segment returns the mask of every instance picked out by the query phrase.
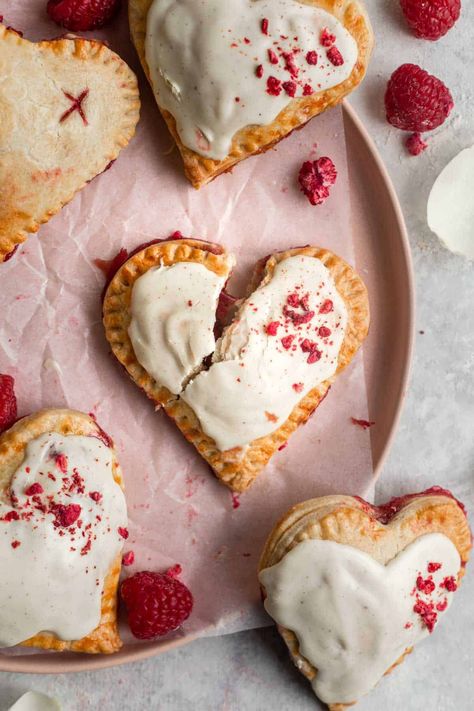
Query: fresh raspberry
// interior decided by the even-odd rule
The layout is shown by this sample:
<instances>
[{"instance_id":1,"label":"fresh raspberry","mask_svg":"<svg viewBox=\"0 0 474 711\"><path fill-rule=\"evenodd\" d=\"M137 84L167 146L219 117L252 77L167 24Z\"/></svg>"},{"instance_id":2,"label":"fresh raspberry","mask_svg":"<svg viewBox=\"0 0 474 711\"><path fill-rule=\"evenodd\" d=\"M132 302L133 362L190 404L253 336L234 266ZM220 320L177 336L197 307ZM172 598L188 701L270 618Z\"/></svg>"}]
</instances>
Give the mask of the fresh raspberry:
<instances>
[{"instance_id":1,"label":"fresh raspberry","mask_svg":"<svg viewBox=\"0 0 474 711\"><path fill-rule=\"evenodd\" d=\"M57 24L73 31L88 31L101 27L112 19L119 9L121 4L121 0L48 0L47 7L47 12L50 18Z\"/></svg>"},{"instance_id":2,"label":"fresh raspberry","mask_svg":"<svg viewBox=\"0 0 474 711\"><path fill-rule=\"evenodd\" d=\"M193 607L193 597L188 588L181 582L171 575L145 571L135 574L124 581L121 586L121 595L127 609L129 626L133 635L139 639L152 639L158 636L162 636L177 629L189 616Z\"/></svg>"},{"instance_id":3,"label":"fresh raspberry","mask_svg":"<svg viewBox=\"0 0 474 711\"><path fill-rule=\"evenodd\" d=\"M0 374L0 432L9 429L17 419L17 403L14 391L14 378L5 374Z\"/></svg>"},{"instance_id":4,"label":"fresh raspberry","mask_svg":"<svg viewBox=\"0 0 474 711\"><path fill-rule=\"evenodd\" d=\"M304 162L300 170L298 178L301 190L309 200L312 205L317 205L322 204L329 195L329 186L335 183L337 176L337 171L332 161L327 157L322 157L314 161L308 161Z\"/></svg>"},{"instance_id":5,"label":"fresh raspberry","mask_svg":"<svg viewBox=\"0 0 474 711\"><path fill-rule=\"evenodd\" d=\"M414 156L418 156L420 154L426 149L428 145L422 138L420 132L415 132L408 137L405 144L409 153Z\"/></svg>"},{"instance_id":6,"label":"fresh raspberry","mask_svg":"<svg viewBox=\"0 0 474 711\"><path fill-rule=\"evenodd\" d=\"M418 38L434 41L439 39L447 33L459 18L461 9L461 0L430 0L426 1L414 0L400 0L400 5L408 24Z\"/></svg>"},{"instance_id":7,"label":"fresh raspberry","mask_svg":"<svg viewBox=\"0 0 474 711\"><path fill-rule=\"evenodd\" d=\"M392 75L388 83L385 98L385 104L387 120L395 127L408 131L421 132L435 129L443 123L450 113L454 105L450 91L439 79L413 64L403 64Z\"/></svg>"}]
</instances>

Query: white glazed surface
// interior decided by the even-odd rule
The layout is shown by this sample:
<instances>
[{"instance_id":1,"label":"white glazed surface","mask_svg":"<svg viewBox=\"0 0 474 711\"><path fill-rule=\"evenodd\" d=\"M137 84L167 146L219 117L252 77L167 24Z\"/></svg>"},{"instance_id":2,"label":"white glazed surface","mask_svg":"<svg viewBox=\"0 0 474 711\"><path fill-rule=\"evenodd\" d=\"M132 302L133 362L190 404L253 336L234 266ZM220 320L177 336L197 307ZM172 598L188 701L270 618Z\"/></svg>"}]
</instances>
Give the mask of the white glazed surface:
<instances>
[{"instance_id":1,"label":"white glazed surface","mask_svg":"<svg viewBox=\"0 0 474 711\"><path fill-rule=\"evenodd\" d=\"M28 691L10 707L9 711L60 711L60 706L57 700L43 694L33 691Z\"/></svg>"},{"instance_id":2,"label":"white glazed surface","mask_svg":"<svg viewBox=\"0 0 474 711\"><path fill-rule=\"evenodd\" d=\"M0 505L0 543L3 574L0 578L0 646L12 646L42 631L50 631L63 640L77 640L89 634L99 624L101 613L101 598L105 577L125 541L117 529L128 525L124 493L113 478L111 449L95 437L63 436L56 433L46 433L28 443L24 460L13 476L11 483L11 495L19 501L15 506L5 496ZM78 521L67 527L57 524L57 517L50 509L52 505L72 505L81 507ZM39 484L44 491L34 497L25 493L33 483ZM4 520L5 515L14 510L20 515L18 520ZM89 493L100 493L100 500L95 502ZM65 457L59 465L54 456L59 453ZM38 507L46 508L45 514Z\"/></svg>"},{"instance_id":3,"label":"white glazed surface","mask_svg":"<svg viewBox=\"0 0 474 711\"><path fill-rule=\"evenodd\" d=\"M347 310L328 269L316 258L305 256L292 256L278 263L269 282L256 290L246 301L237 319L218 344L212 365L209 370L199 373L186 388L182 397L194 410L204 431L213 438L221 451L245 445L276 430L288 417L295 406L311 389L333 375L337 367L339 350L343 341L347 319ZM310 352L301 350L305 340L316 344L319 360L310 363ZM307 298L304 308L287 302L290 296ZM312 316L308 323L296 324L294 318ZM331 301L331 310L327 313L320 313L323 305ZM322 338L319 334L320 327L329 329L330 335ZM268 333L269 324L277 324L275 336ZM286 349L281 339L294 337ZM293 319L288 314L296 315Z\"/></svg>"},{"instance_id":4,"label":"white glazed surface","mask_svg":"<svg viewBox=\"0 0 474 711\"><path fill-rule=\"evenodd\" d=\"M278 564L262 571L259 577L266 591L265 608L278 624L293 631L298 639L301 654L319 670L312 685L318 697L327 703L351 703L369 692L383 675L404 652L429 634L427 626L413 609L418 600L448 608L454 594L441 585L446 577L457 576L460 566L460 557L454 544L443 534L429 534L419 538L384 566L373 559L370 555L352 547L325 540L307 540L297 544ZM437 587L430 595L416 589L419 575ZM429 573L428 565L431 561L442 565L439 570ZM444 611L439 611L435 629Z\"/></svg>"},{"instance_id":5,"label":"white glazed surface","mask_svg":"<svg viewBox=\"0 0 474 711\"><path fill-rule=\"evenodd\" d=\"M207 157L221 160L229 154L233 135L240 129L252 124L263 125L270 124L292 99L283 88L278 96L267 93L267 79L270 75L283 82L296 80L296 98L300 98L307 83L317 92L339 84L349 76L357 59L357 44L341 23L326 11L291 0L184 0L155 0L149 11L147 21L146 56L154 90L161 106L167 109L176 119L178 132L184 145ZM336 38L335 45L342 55L344 63L338 66L331 63L320 40L321 32L326 27ZM294 59L299 72L296 78L285 69L284 52L291 52L296 46L299 50ZM317 51L318 63L312 66L306 60L307 51ZM270 62L268 49L280 55L277 64ZM261 21L268 18L268 35L262 31ZM259 79L255 70L261 64L264 75Z\"/></svg>"},{"instance_id":6,"label":"white glazed surface","mask_svg":"<svg viewBox=\"0 0 474 711\"><path fill-rule=\"evenodd\" d=\"M135 281L132 292L131 309L132 318L129 328L129 334L137 359L149 374L175 394L181 392L184 381L214 349L215 341L213 332L217 305L220 293L225 284L226 277L220 277L200 263L180 262L168 267L161 266L150 269Z\"/></svg>"}]
</instances>

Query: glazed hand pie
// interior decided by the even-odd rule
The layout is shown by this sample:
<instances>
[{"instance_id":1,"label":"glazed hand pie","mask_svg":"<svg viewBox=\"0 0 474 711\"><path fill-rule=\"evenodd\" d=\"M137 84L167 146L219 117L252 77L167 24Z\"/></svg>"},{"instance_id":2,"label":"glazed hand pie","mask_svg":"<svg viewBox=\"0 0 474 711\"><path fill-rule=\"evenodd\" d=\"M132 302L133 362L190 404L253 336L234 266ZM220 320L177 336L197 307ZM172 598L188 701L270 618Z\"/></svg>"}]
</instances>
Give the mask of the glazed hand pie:
<instances>
[{"instance_id":1,"label":"glazed hand pie","mask_svg":"<svg viewBox=\"0 0 474 711\"><path fill-rule=\"evenodd\" d=\"M228 323L216 343L215 334L216 309L222 327L223 306L230 299L224 290L235 260L220 246L196 240L172 239L150 245L131 256L113 277L106 291L103 306L105 333L114 354L138 386L173 419L183 434L196 448L222 482L235 491L243 491L249 487L273 455L299 426L305 423L324 397L335 377L352 359L368 332L369 310L366 290L362 281L344 261L329 251L315 247L292 249L269 256L258 264L246 298L239 302L224 320Z\"/></svg>"},{"instance_id":2,"label":"glazed hand pie","mask_svg":"<svg viewBox=\"0 0 474 711\"><path fill-rule=\"evenodd\" d=\"M0 94L0 262L9 258L18 246L73 198L74 194L108 166L132 138L139 115L139 94L135 75L121 59L101 42L76 38L66 38L32 43L0 24L0 62L2 76Z\"/></svg>"},{"instance_id":3,"label":"glazed hand pie","mask_svg":"<svg viewBox=\"0 0 474 711\"><path fill-rule=\"evenodd\" d=\"M373 34L364 7L358 0L206 0L129 0L129 15L132 38L162 114L182 156L186 175L195 188L199 188L247 157L266 150L310 119L338 102L361 82L365 73L373 44Z\"/></svg>"},{"instance_id":4,"label":"glazed hand pie","mask_svg":"<svg viewBox=\"0 0 474 711\"><path fill-rule=\"evenodd\" d=\"M383 675L402 662L417 642L434 632L449 606L465 570L471 547L471 535L463 506L449 492L437 486L426 491L398 498L381 507L373 506L354 496L329 496L311 500L293 507L274 528L267 541L260 561L259 574L267 612L273 617L297 667L311 682L316 695L328 705L331 711L342 711L372 689Z\"/></svg>"},{"instance_id":5,"label":"glazed hand pie","mask_svg":"<svg viewBox=\"0 0 474 711\"><path fill-rule=\"evenodd\" d=\"M0 436L0 557L3 573L0 584L0 648L18 645L60 651L95 653L113 653L122 646L117 627L117 590L121 564L121 549L127 535L127 516L122 476L112 441L89 415L66 409L49 409L23 418Z\"/></svg>"}]
</instances>

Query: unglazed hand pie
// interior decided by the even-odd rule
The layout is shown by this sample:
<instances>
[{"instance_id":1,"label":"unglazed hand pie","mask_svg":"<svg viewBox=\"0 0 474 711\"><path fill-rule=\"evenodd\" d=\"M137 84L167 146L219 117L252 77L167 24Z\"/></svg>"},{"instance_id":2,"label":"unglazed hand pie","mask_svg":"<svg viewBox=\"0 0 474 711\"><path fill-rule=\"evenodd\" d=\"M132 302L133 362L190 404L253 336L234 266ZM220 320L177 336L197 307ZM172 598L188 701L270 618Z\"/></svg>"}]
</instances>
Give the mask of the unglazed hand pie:
<instances>
[{"instance_id":1,"label":"unglazed hand pie","mask_svg":"<svg viewBox=\"0 0 474 711\"><path fill-rule=\"evenodd\" d=\"M222 328L224 306L230 297L223 291L235 261L221 246L190 239L172 239L153 244L134 254L114 275L105 294L103 309L106 336L115 355L137 385L174 420L181 431L211 466L220 480L235 491L244 491L299 426L305 423L324 397L335 377L352 359L368 332L369 310L366 290L362 281L344 261L329 251L315 247L291 249L266 258L258 264L246 298L223 320L233 319L216 342L214 329L217 309L218 327Z\"/></svg>"},{"instance_id":2,"label":"unglazed hand pie","mask_svg":"<svg viewBox=\"0 0 474 711\"><path fill-rule=\"evenodd\" d=\"M122 476L112 441L89 415L66 409L49 409L24 418L0 436L0 557L3 573L0 584L0 647L19 645L51 650L93 653L113 653L122 646L117 627L117 589L121 565L121 550L127 534L127 517Z\"/></svg>"},{"instance_id":3,"label":"unglazed hand pie","mask_svg":"<svg viewBox=\"0 0 474 711\"><path fill-rule=\"evenodd\" d=\"M186 175L195 188L199 188L250 155L265 151L308 120L337 103L360 83L365 73L373 44L372 31L363 4L356 0L243 0L128 0L131 34L143 67L154 91L157 103L182 155Z\"/></svg>"},{"instance_id":4,"label":"unglazed hand pie","mask_svg":"<svg viewBox=\"0 0 474 711\"><path fill-rule=\"evenodd\" d=\"M342 711L372 689L382 676L402 661L416 643L434 631L450 604L464 572L471 548L471 536L464 509L448 492L436 486L424 492L395 499L381 507L372 506L357 497L329 496L308 501L293 507L274 528L267 541L260 561L259 574L267 611L273 617L297 667L311 681L315 694L334 711Z\"/></svg>"},{"instance_id":5,"label":"unglazed hand pie","mask_svg":"<svg viewBox=\"0 0 474 711\"><path fill-rule=\"evenodd\" d=\"M139 115L139 94L135 75L121 59L101 42L76 38L66 38L32 43L0 24L0 63L2 79L0 90L0 262L6 260L31 232L35 232L67 203L73 198L74 194L108 166L132 138Z\"/></svg>"}]
</instances>

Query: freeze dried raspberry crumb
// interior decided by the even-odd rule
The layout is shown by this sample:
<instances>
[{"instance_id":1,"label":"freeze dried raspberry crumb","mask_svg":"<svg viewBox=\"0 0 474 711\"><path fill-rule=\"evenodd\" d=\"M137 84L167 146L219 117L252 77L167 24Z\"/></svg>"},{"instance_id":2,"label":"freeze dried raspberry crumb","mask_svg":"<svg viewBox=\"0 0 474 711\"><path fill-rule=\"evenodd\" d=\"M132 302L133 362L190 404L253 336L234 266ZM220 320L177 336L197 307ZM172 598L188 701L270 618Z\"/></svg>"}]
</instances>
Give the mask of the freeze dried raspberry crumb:
<instances>
[{"instance_id":1,"label":"freeze dried raspberry crumb","mask_svg":"<svg viewBox=\"0 0 474 711\"><path fill-rule=\"evenodd\" d=\"M322 353L317 349L313 349L315 350L312 350L307 359L307 364L312 364L320 360Z\"/></svg>"},{"instance_id":2,"label":"freeze dried raspberry crumb","mask_svg":"<svg viewBox=\"0 0 474 711\"><path fill-rule=\"evenodd\" d=\"M318 333L320 337L325 338L329 337L331 335L331 331L328 327L322 326L320 327L319 328Z\"/></svg>"},{"instance_id":3,"label":"freeze dried raspberry crumb","mask_svg":"<svg viewBox=\"0 0 474 711\"><path fill-rule=\"evenodd\" d=\"M442 566L442 564L441 563L433 562L429 562L427 568L428 572L431 573L435 572L441 568Z\"/></svg>"},{"instance_id":4,"label":"freeze dried raspberry crumb","mask_svg":"<svg viewBox=\"0 0 474 711\"><path fill-rule=\"evenodd\" d=\"M432 602L426 603L418 599L412 610L419 615L431 634L437 621L437 614L434 609L434 605Z\"/></svg>"},{"instance_id":5,"label":"freeze dried raspberry crumb","mask_svg":"<svg viewBox=\"0 0 474 711\"><path fill-rule=\"evenodd\" d=\"M118 532L121 537L126 540L129 536L129 532L127 528L122 527L118 527Z\"/></svg>"},{"instance_id":6,"label":"freeze dried raspberry crumb","mask_svg":"<svg viewBox=\"0 0 474 711\"><path fill-rule=\"evenodd\" d=\"M334 34L330 33L330 32L328 28L324 28L321 33L320 40L321 44L325 47L329 47L335 42L336 38Z\"/></svg>"},{"instance_id":7,"label":"freeze dried raspberry crumb","mask_svg":"<svg viewBox=\"0 0 474 711\"><path fill-rule=\"evenodd\" d=\"M419 574L416 581L416 586L419 591L425 594L430 595L435 589L435 585L432 579L429 578L425 579Z\"/></svg>"},{"instance_id":8,"label":"freeze dried raspberry crumb","mask_svg":"<svg viewBox=\"0 0 474 711\"><path fill-rule=\"evenodd\" d=\"M293 78L297 78L299 73L299 69L296 65L293 52L283 52L283 57L285 60L285 68L290 74Z\"/></svg>"},{"instance_id":9,"label":"freeze dried raspberry crumb","mask_svg":"<svg viewBox=\"0 0 474 711\"><path fill-rule=\"evenodd\" d=\"M440 587L444 588L448 591L451 592L455 592L457 589L457 584L456 580L454 576L448 576L441 582Z\"/></svg>"},{"instance_id":10,"label":"freeze dried raspberry crumb","mask_svg":"<svg viewBox=\"0 0 474 711\"><path fill-rule=\"evenodd\" d=\"M447 609L448 601L446 598L444 600L436 604L436 609L438 612L442 612Z\"/></svg>"},{"instance_id":11,"label":"freeze dried raspberry crumb","mask_svg":"<svg viewBox=\"0 0 474 711\"><path fill-rule=\"evenodd\" d=\"M129 566L133 564L135 559L135 556L133 551L129 551L123 555L122 560L122 564L125 566Z\"/></svg>"},{"instance_id":12,"label":"freeze dried raspberry crumb","mask_svg":"<svg viewBox=\"0 0 474 711\"><path fill-rule=\"evenodd\" d=\"M19 520L19 515L16 510L12 510L8 512L7 513L3 518L4 521L9 522L13 520Z\"/></svg>"},{"instance_id":13,"label":"freeze dried raspberry crumb","mask_svg":"<svg viewBox=\"0 0 474 711\"><path fill-rule=\"evenodd\" d=\"M294 335L290 335L283 337L281 340L282 345L285 350L288 350L291 346L294 339Z\"/></svg>"},{"instance_id":14,"label":"freeze dried raspberry crumb","mask_svg":"<svg viewBox=\"0 0 474 711\"><path fill-rule=\"evenodd\" d=\"M168 577L174 578L178 578L181 575L182 571L182 566L178 563L166 570L165 573Z\"/></svg>"},{"instance_id":15,"label":"freeze dried raspberry crumb","mask_svg":"<svg viewBox=\"0 0 474 711\"><path fill-rule=\"evenodd\" d=\"M293 292L288 295L286 300L287 304L295 308L299 307L300 305L300 299L299 295L295 292Z\"/></svg>"},{"instance_id":16,"label":"freeze dried raspberry crumb","mask_svg":"<svg viewBox=\"0 0 474 711\"><path fill-rule=\"evenodd\" d=\"M313 342L308 339L304 339L301 343L301 350L304 352L310 352L316 348L317 344Z\"/></svg>"},{"instance_id":17,"label":"freeze dried raspberry crumb","mask_svg":"<svg viewBox=\"0 0 474 711\"><path fill-rule=\"evenodd\" d=\"M13 540L11 543L11 547L14 549L21 545L21 542L17 540Z\"/></svg>"},{"instance_id":18,"label":"freeze dried raspberry crumb","mask_svg":"<svg viewBox=\"0 0 474 711\"><path fill-rule=\"evenodd\" d=\"M256 71L256 75L259 79L260 78L263 76L264 72L263 65L262 66L261 64L257 66Z\"/></svg>"},{"instance_id":19,"label":"freeze dried raspberry crumb","mask_svg":"<svg viewBox=\"0 0 474 711\"><path fill-rule=\"evenodd\" d=\"M269 22L268 19L264 18L261 22L261 30L263 34L268 35Z\"/></svg>"},{"instance_id":20,"label":"freeze dried raspberry crumb","mask_svg":"<svg viewBox=\"0 0 474 711\"><path fill-rule=\"evenodd\" d=\"M332 311L333 311L333 304L332 300L328 299L326 299L322 304L319 309L319 313L322 314L326 314Z\"/></svg>"},{"instance_id":21,"label":"freeze dried raspberry crumb","mask_svg":"<svg viewBox=\"0 0 474 711\"><path fill-rule=\"evenodd\" d=\"M239 508L240 506L240 499L237 493L233 492L232 493L232 508L235 509Z\"/></svg>"},{"instance_id":22,"label":"freeze dried raspberry crumb","mask_svg":"<svg viewBox=\"0 0 474 711\"><path fill-rule=\"evenodd\" d=\"M57 453L59 454L55 454L54 459L56 465L60 470L63 473L67 473L68 465L68 459L66 455L61 453Z\"/></svg>"},{"instance_id":23,"label":"freeze dried raspberry crumb","mask_svg":"<svg viewBox=\"0 0 474 711\"><path fill-rule=\"evenodd\" d=\"M57 527L69 527L78 519L81 512L81 506L77 504L71 504L65 505L59 504L55 504L50 508L55 517L54 525Z\"/></svg>"},{"instance_id":24,"label":"freeze dried raspberry crumb","mask_svg":"<svg viewBox=\"0 0 474 711\"><path fill-rule=\"evenodd\" d=\"M10 375L4 374L0 374L0 432L7 430L13 425L17 418L17 403L14 391L14 379Z\"/></svg>"},{"instance_id":25,"label":"freeze dried raspberry crumb","mask_svg":"<svg viewBox=\"0 0 474 711\"><path fill-rule=\"evenodd\" d=\"M435 129L443 123L449 115L454 105L450 91L439 79L414 64L402 64L392 75L388 83L385 98L386 115L388 122L397 128L408 131L421 132Z\"/></svg>"},{"instance_id":26,"label":"freeze dried raspberry crumb","mask_svg":"<svg viewBox=\"0 0 474 711\"><path fill-rule=\"evenodd\" d=\"M265 329L267 335L275 336L277 335L277 331L280 324L278 321L274 321L267 324L267 325Z\"/></svg>"},{"instance_id":27,"label":"freeze dried raspberry crumb","mask_svg":"<svg viewBox=\"0 0 474 711\"><path fill-rule=\"evenodd\" d=\"M308 96L313 94L314 92L313 88L308 84L305 84L303 88L303 96Z\"/></svg>"},{"instance_id":28,"label":"freeze dried raspberry crumb","mask_svg":"<svg viewBox=\"0 0 474 711\"><path fill-rule=\"evenodd\" d=\"M317 205L322 204L329 195L329 186L335 183L337 176L337 171L331 159L327 157L322 157L314 161L305 161L301 167L298 178L301 190L309 200L312 205Z\"/></svg>"},{"instance_id":29,"label":"freeze dried raspberry crumb","mask_svg":"<svg viewBox=\"0 0 474 711\"><path fill-rule=\"evenodd\" d=\"M36 482L32 484L25 490L26 497L27 496L31 496L38 495L44 492L44 490L41 484Z\"/></svg>"},{"instance_id":30,"label":"freeze dried raspberry crumb","mask_svg":"<svg viewBox=\"0 0 474 711\"><path fill-rule=\"evenodd\" d=\"M301 383L294 383L292 386L292 387L295 391L296 392L302 392L304 385L304 384L300 382Z\"/></svg>"},{"instance_id":31,"label":"freeze dried raspberry crumb","mask_svg":"<svg viewBox=\"0 0 474 711\"><path fill-rule=\"evenodd\" d=\"M423 152L427 147L428 144L423 140L419 132L415 132L408 137L405 144L409 153L414 156L416 156Z\"/></svg>"},{"instance_id":32,"label":"freeze dried raspberry crumb","mask_svg":"<svg viewBox=\"0 0 474 711\"><path fill-rule=\"evenodd\" d=\"M270 75L267 80L267 93L274 96L279 96L281 92L282 88L281 84L283 83L278 79Z\"/></svg>"},{"instance_id":33,"label":"freeze dried raspberry crumb","mask_svg":"<svg viewBox=\"0 0 474 711\"><path fill-rule=\"evenodd\" d=\"M276 54L272 49L268 49L268 58L270 62L270 63L275 65L278 64L278 58Z\"/></svg>"},{"instance_id":34,"label":"freeze dried raspberry crumb","mask_svg":"<svg viewBox=\"0 0 474 711\"><path fill-rule=\"evenodd\" d=\"M367 429L374 425L375 425L375 421L370 421L363 419L357 419L351 416L351 420L354 425L357 425L363 428L363 429Z\"/></svg>"},{"instance_id":35,"label":"freeze dried raspberry crumb","mask_svg":"<svg viewBox=\"0 0 474 711\"><path fill-rule=\"evenodd\" d=\"M335 66L340 66L344 64L344 60L342 55L340 51L338 50L336 46L332 46L331 48L327 50L326 54L329 61Z\"/></svg>"},{"instance_id":36,"label":"freeze dried raspberry crumb","mask_svg":"<svg viewBox=\"0 0 474 711\"><path fill-rule=\"evenodd\" d=\"M284 90L290 97L294 97L296 93L297 88L297 84L293 81L287 81L282 84Z\"/></svg>"},{"instance_id":37,"label":"freeze dried raspberry crumb","mask_svg":"<svg viewBox=\"0 0 474 711\"><path fill-rule=\"evenodd\" d=\"M101 493L97 491L92 491L94 492L89 492L89 496L93 501L98 502L100 501L102 497Z\"/></svg>"},{"instance_id":38,"label":"freeze dried raspberry crumb","mask_svg":"<svg viewBox=\"0 0 474 711\"><path fill-rule=\"evenodd\" d=\"M177 629L189 616L193 607L193 597L188 588L180 581L166 574L144 571L127 578L121 585L121 595L128 612L128 621L132 634L139 639L150 639L167 634Z\"/></svg>"},{"instance_id":39,"label":"freeze dried raspberry crumb","mask_svg":"<svg viewBox=\"0 0 474 711\"><path fill-rule=\"evenodd\" d=\"M50 18L57 24L73 31L88 31L101 27L114 17L121 5L121 0L48 0L47 7L47 12Z\"/></svg>"},{"instance_id":40,"label":"freeze dried raspberry crumb","mask_svg":"<svg viewBox=\"0 0 474 711\"><path fill-rule=\"evenodd\" d=\"M461 0L432 0L421 2L418 0L400 0L401 7L408 24L418 38L434 41L439 39L447 33L459 18L461 9Z\"/></svg>"},{"instance_id":41,"label":"freeze dried raspberry crumb","mask_svg":"<svg viewBox=\"0 0 474 711\"><path fill-rule=\"evenodd\" d=\"M312 50L313 51L308 51L306 55L306 60L308 64L312 65L316 65L318 60L318 55L316 51Z\"/></svg>"}]
</instances>

